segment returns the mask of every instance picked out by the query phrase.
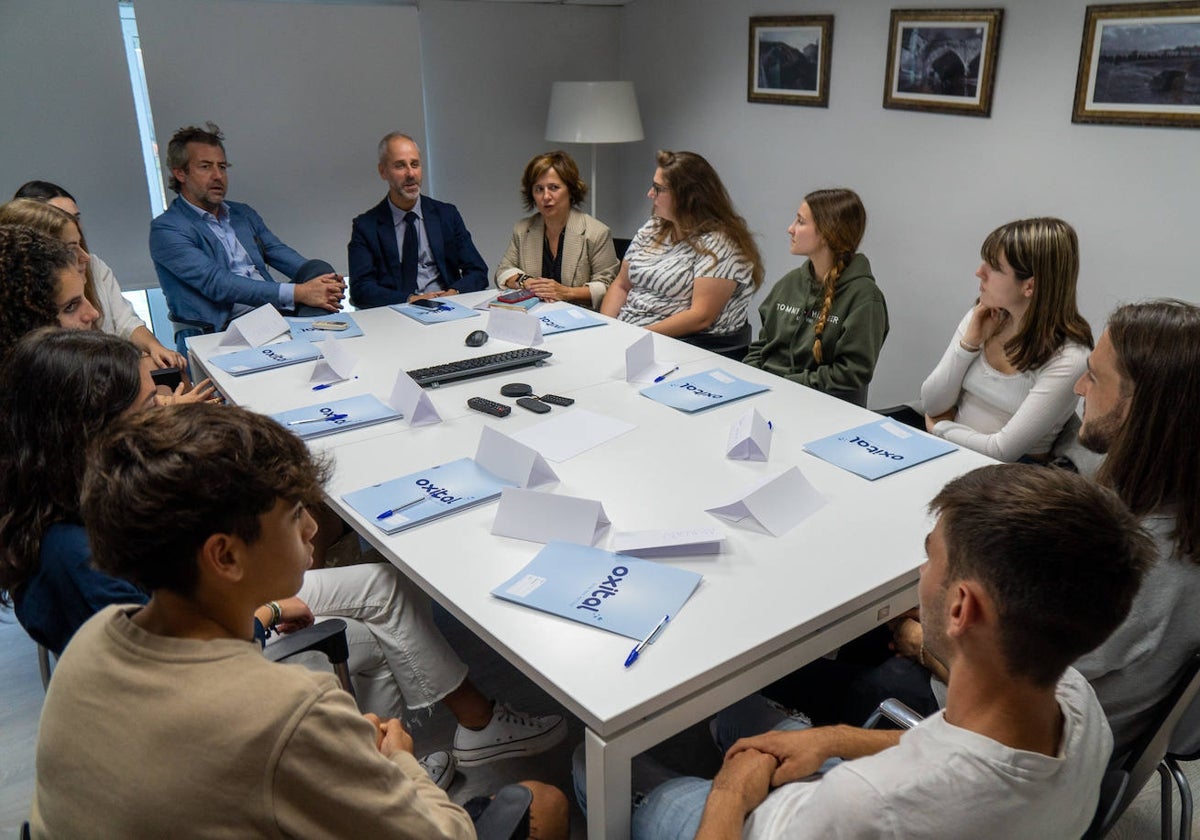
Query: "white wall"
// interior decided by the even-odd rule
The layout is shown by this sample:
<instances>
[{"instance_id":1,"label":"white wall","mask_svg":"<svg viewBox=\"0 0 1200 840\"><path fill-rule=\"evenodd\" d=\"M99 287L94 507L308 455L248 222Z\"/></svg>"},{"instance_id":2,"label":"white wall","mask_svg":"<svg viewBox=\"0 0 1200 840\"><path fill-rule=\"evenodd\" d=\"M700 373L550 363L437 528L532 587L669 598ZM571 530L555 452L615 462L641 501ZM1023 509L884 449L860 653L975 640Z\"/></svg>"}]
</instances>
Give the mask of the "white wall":
<instances>
[{"instance_id":1,"label":"white wall","mask_svg":"<svg viewBox=\"0 0 1200 840\"><path fill-rule=\"evenodd\" d=\"M418 139L424 134L417 10L413 7L264 2L255 0L156 0L136 4L157 138L164 167L167 142L179 127L212 120L222 127L231 165L229 199L252 204L275 234L306 257L323 259L345 272L352 218L377 203L386 190L376 171L378 139L401 124Z\"/></svg>"},{"instance_id":2,"label":"white wall","mask_svg":"<svg viewBox=\"0 0 1200 840\"><path fill-rule=\"evenodd\" d=\"M824 186L850 186L861 194L870 217L864 246L890 304L891 329L872 387L871 406L892 405L915 395L975 294L979 244L990 230L1005 221L1032 215L1059 215L1077 227L1081 242L1080 306L1098 334L1106 315L1118 301L1165 295L1200 301L1200 277L1191 251L1200 219L1200 131L1071 124L1070 119L1086 0L1008 0L1005 12L991 119L888 110L881 108L891 1L859 0L834 4L797 0L786 7L712 0L649 0L624 7L621 20L621 67L637 86L648 141L622 148L623 200L618 228L632 229L646 218L645 188L653 171L653 149L691 149L709 157L760 240L768 279L763 290L799 261L788 254L786 228L805 192ZM835 13L829 109L747 103L746 98L748 19L751 15ZM959 7L957 2L926 2L923 7Z\"/></svg>"},{"instance_id":3,"label":"white wall","mask_svg":"<svg viewBox=\"0 0 1200 840\"><path fill-rule=\"evenodd\" d=\"M420 7L428 141L424 148L426 193L458 206L480 252L491 269L504 254L515 220L527 214L520 202L520 178L527 161L536 154L556 146L544 140L551 82L618 79L617 49L621 10L614 8L427 0ZM598 167L601 194L597 214L606 220L616 217L619 199L618 158L614 150L601 148ZM566 147L588 179L589 147L572 144Z\"/></svg>"},{"instance_id":4,"label":"white wall","mask_svg":"<svg viewBox=\"0 0 1200 840\"><path fill-rule=\"evenodd\" d=\"M0 4L0 137L0 202L7 200L22 183L37 178L62 185L78 199L89 244L122 279L141 286L153 281L153 271L145 254L150 211L116 0L3 0Z\"/></svg>"}]
</instances>

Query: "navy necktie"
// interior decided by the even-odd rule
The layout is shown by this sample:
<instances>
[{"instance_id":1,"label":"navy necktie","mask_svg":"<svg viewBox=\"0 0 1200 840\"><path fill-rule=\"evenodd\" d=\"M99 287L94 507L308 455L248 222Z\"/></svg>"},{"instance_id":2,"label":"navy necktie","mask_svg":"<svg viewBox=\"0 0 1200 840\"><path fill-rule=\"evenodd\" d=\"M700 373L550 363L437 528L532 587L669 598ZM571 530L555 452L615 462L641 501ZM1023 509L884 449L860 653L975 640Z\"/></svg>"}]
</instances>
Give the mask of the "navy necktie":
<instances>
[{"instance_id":1,"label":"navy necktie","mask_svg":"<svg viewBox=\"0 0 1200 840\"><path fill-rule=\"evenodd\" d=\"M418 260L418 235L416 224L418 218L416 212L408 211L403 219L406 225L401 257L401 280L403 289L411 289L410 294L416 291Z\"/></svg>"}]
</instances>

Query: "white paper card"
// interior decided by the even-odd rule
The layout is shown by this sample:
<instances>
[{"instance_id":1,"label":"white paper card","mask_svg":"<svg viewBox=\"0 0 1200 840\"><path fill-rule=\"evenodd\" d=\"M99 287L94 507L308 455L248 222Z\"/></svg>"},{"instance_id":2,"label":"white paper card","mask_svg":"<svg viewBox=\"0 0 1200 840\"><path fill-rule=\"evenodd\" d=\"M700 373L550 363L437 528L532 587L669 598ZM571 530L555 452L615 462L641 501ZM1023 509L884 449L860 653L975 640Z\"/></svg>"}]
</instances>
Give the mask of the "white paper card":
<instances>
[{"instance_id":1,"label":"white paper card","mask_svg":"<svg viewBox=\"0 0 1200 840\"><path fill-rule=\"evenodd\" d=\"M359 355L347 348L345 344L332 338L328 338L314 344L324 357L316 364L311 378L312 382L327 383L340 382L350 379L359 360Z\"/></svg>"},{"instance_id":2,"label":"white paper card","mask_svg":"<svg viewBox=\"0 0 1200 840\"><path fill-rule=\"evenodd\" d=\"M806 479L798 468L794 466L784 472L759 482L732 502L706 509L709 513L736 522L749 519L755 522L773 536L780 537L827 504L827 499Z\"/></svg>"},{"instance_id":3,"label":"white paper card","mask_svg":"<svg viewBox=\"0 0 1200 840\"><path fill-rule=\"evenodd\" d=\"M610 521L599 501L518 488L505 488L501 494L499 506L492 528L493 534L537 542L563 541L592 547Z\"/></svg>"},{"instance_id":4,"label":"white paper card","mask_svg":"<svg viewBox=\"0 0 1200 840\"><path fill-rule=\"evenodd\" d=\"M760 415L756 409L750 409L737 420L730 429L727 445L727 457L731 459L761 461L768 460L773 431L768 421Z\"/></svg>"},{"instance_id":5,"label":"white paper card","mask_svg":"<svg viewBox=\"0 0 1200 840\"><path fill-rule=\"evenodd\" d=\"M405 371L401 370L398 374L388 401L389 405L407 418L410 426L422 426L441 422L442 418L434 406L429 396Z\"/></svg>"},{"instance_id":6,"label":"white paper card","mask_svg":"<svg viewBox=\"0 0 1200 840\"><path fill-rule=\"evenodd\" d=\"M484 426L474 459L481 467L495 475L513 482L522 488L538 486L558 480L558 476L538 452L490 426Z\"/></svg>"},{"instance_id":7,"label":"white paper card","mask_svg":"<svg viewBox=\"0 0 1200 840\"><path fill-rule=\"evenodd\" d=\"M532 448L551 461L562 462L630 431L636 428L635 424L622 420L594 413L583 409L575 408L551 418L524 429L512 436L516 440Z\"/></svg>"},{"instance_id":8,"label":"white paper card","mask_svg":"<svg viewBox=\"0 0 1200 840\"><path fill-rule=\"evenodd\" d=\"M720 554L726 533L719 527L695 527L693 528L634 531L617 531L612 534L610 551L642 557L657 557L714 554Z\"/></svg>"},{"instance_id":9,"label":"white paper card","mask_svg":"<svg viewBox=\"0 0 1200 840\"><path fill-rule=\"evenodd\" d=\"M652 333L647 332L644 336L638 339L626 349L626 378L627 382L654 383L664 377L678 367L670 363L656 362L655 353Z\"/></svg>"},{"instance_id":10,"label":"white paper card","mask_svg":"<svg viewBox=\"0 0 1200 840\"><path fill-rule=\"evenodd\" d=\"M525 312L502 309L491 309L486 329L490 338L507 341L526 346L534 346L543 343L542 326L539 319Z\"/></svg>"},{"instance_id":11,"label":"white paper card","mask_svg":"<svg viewBox=\"0 0 1200 840\"><path fill-rule=\"evenodd\" d=\"M219 346L234 344L248 344L252 347L258 347L290 330L288 323L278 311L271 304L265 304L233 320L228 326Z\"/></svg>"}]
</instances>

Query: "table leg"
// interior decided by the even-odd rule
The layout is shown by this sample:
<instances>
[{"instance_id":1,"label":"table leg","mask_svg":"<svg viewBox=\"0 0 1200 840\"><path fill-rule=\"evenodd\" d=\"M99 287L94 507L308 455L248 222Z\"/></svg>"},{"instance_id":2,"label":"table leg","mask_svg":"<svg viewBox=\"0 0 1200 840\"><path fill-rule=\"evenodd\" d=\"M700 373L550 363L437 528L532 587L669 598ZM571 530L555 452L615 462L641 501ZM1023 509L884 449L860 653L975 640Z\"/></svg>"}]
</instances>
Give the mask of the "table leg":
<instances>
[{"instance_id":1,"label":"table leg","mask_svg":"<svg viewBox=\"0 0 1200 840\"><path fill-rule=\"evenodd\" d=\"M630 836L631 808L631 755L617 744L607 743L590 730L584 730L588 811L588 837L592 840L623 840Z\"/></svg>"}]
</instances>

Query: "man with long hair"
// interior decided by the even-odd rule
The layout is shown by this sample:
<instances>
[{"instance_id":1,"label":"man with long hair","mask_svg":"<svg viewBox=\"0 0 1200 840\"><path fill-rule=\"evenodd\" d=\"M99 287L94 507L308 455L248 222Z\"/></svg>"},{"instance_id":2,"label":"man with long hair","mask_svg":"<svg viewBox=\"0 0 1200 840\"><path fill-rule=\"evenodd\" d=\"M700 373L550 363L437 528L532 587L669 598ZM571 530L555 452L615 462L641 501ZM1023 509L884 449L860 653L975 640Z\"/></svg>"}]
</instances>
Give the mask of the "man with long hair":
<instances>
[{"instance_id":1,"label":"man with long hair","mask_svg":"<svg viewBox=\"0 0 1200 840\"><path fill-rule=\"evenodd\" d=\"M1200 442L1195 433L1200 424L1200 307L1177 300L1157 300L1121 306L1112 315L1074 390L1085 399L1080 441L1091 450L1108 454L1096 478L1120 496L1154 539L1157 553L1127 620L1105 643L1075 665L1092 683L1109 720L1115 738L1114 759L1120 758L1148 723L1147 716L1177 681L1180 669L1200 646L1200 493ZM1200 730L1184 719L1177 746L1198 746Z\"/></svg>"}]
</instances>

